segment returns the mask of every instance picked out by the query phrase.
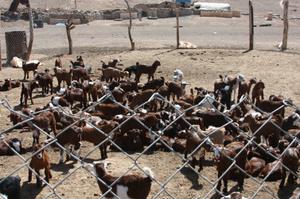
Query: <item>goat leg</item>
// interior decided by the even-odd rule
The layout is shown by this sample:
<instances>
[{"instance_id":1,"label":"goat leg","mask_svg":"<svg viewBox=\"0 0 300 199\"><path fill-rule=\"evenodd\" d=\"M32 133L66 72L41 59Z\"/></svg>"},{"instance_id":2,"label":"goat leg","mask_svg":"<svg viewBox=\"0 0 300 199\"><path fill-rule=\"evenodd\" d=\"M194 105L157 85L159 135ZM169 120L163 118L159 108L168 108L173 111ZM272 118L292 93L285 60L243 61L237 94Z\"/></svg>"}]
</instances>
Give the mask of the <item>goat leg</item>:
<instances>
[{"instance_id":1,"label":"goat leg","mask_svg":"<svg viewBox=\"0 0 300 199\"><path fill-rule=\"evenodd\" d=\"M290 184L294 184L295 180L295 178L293 174L291 173L289 173L287 182Z\"/></svg>"},{"instance_id":2,"label":"goat leg","mask_svg":"<svg viewBox=\"0 0 300 199\"><path fill-rule=\"evenodd\" d=\"M284 187L286 176L286 171L283 171L282 175L282 179L280 184L279 187L280 189Z\"/></svg>"},{"instance_id":3,"label":"goat leg","mask_svg":"<svg viewBox=\"0 0 300 199\"><path fill-rule=\"evenodd\" d=\"M28 106L27 102L28 100L28 96L26 94L24 97L25 105L26 108Z\"/></svg>"},{"instance_id":4,"label":"goat leg","mask_svg":"<svg viewBox=\"0 0 300 199\"><path fill-rule=\"evenodd\" d=\"M223 187L223 192L226 196L228 192L228 180L225 178L223 178L224 188Z\"/></svg>"},{"instance_id":5,"label":"goat leg","mask_svg":"<svg viewBox=\"0 0 300 199\"><path fill-rule=\"evenodd\" d=\"M238 177L238 187L240 192L244 191L243 190L244 180L244 175L241 171Z\"/></svg>"},{"instance_id":6,"label":"goat leg","mask_svg":"<svg viewBox=\"0 0 300 199\"><path fill-rule=\"evenodd\" d=\"M64 162L64 150L62 149L60 149L60 158L59 162L60 164Z\"/></svg>"},{"instance_id":7,"label":"goat leg","mask_svg":"<svg viewBox=\"0 0 300 199\"><path fill-rule=\"evenodd\" d=\"M20 103L21 107L23 104L23 92L21 92Z\"/></svg>"},{"instance_id":8,"label":"goat leg","mask_svg":"<svg viewBox=\"0 0 300 199\"><path fill-rule=\"evenodd\" d=\"M34 104L32 96L32 92L31 91L29 95L31 102L32 106ZM26 101L27 101L27 100L26 99Z\"/></svg>"},{"instance_id":9,"label":"goat leg","mask_svg":"<svg viewBox=\"0 0 300 199\"><path fill-rule=\"evenodd\" d=\"M42 186L42 182L40 178L40 171L36 169L35 170L38 175L36 175L36 185L37 187L41 187Z\"/></svg>"},{"instance_id":10,"label":"goat leg","mask_svg":"<svg viewBox=\"0 0 300 199\"><path fill-rule=\"evenodd\" d=\"M220 191L222 184L222 180L221 178L218 182L217 186L217 190ZM222 175L222 174L219 170L218 173L218 180Z\"/></svg>"},{"instance_id":11,"label":"goat leg","mask_svg":"<svg viewBox=\"0 0 300 199\"><path fill-rule=\"evenodd\" d=\"M32 180L32 172L29 168L28 173L28 182L31 182ZM31 168L31 165L30 166Z\"/></svg>"},{"instance_id":12,"label":"goat leg","mask_svg":"<svg viewBox=\"0 0 300 199\"><path fill-rule=\"evenodd\" d=\"M198 172L202 171L203 169L203 164L205 160L205 157L204 156L199 158L199 164L198 162L199 167Z\"/></svg>"},{"instance_id":13,"label":"goat leg","mask_svg":"<svg viewBox=\"0 0 300 199\"><path fill-rule=\"evenodd\" d=\"M46 182L50 183L49 182L49 179L53 178L52 177L50 170L51 169L47 167L46 169L45 167L45 178Z\"/></svg>"}]
</instances>

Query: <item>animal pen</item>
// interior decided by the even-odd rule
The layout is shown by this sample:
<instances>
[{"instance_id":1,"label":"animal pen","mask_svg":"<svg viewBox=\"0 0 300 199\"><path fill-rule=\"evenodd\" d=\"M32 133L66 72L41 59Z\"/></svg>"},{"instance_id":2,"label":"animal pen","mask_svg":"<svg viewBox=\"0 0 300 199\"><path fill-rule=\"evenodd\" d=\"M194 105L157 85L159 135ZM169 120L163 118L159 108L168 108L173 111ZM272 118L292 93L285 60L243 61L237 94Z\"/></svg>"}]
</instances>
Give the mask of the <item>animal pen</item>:
<instances>
[{"instance_id":1,"label":"animal pen","mask_svg":"<svg viewBox=\"0 0 300 199\"><path fill-rule=\"evenodd\" d=\"M31 122L34 117L29 117L13 109L6 99L1 100L1 109L18 115L24 119L24 121L1 131L1 141L5 143L7 133L16 133L16 128L21 125L27 123L35 129L41 131L42 137L46 136L49 138L47 143L38 151L32 154L24 156L8 145L12 151L16 154L19 159L14 167L2 172L2 176L14 176L24 172L27 168L37 175L35 170L29 166L29 160L42 150L52 150L50 145L57 144L58 148L70 156L77 164L71 169L64 174L48 182L40 178L45 185L43 198L71 198L73 193L78 192L74 188L78 186L82 188L92 186L96 186L96 176L84 167L90 162L94 152L98 153L98 148L108 142L115 148L117 152L110 154L112 163L119 172L118 178L111 184L106 184L103 180L98 178L99 182L104 183L108 190L101 195L88 192L81 193L76 197L97 198L104 198L108 194L112 194L118 198L112 191L112 187L120 178L133 172L137 172L146 175L143 169L144 166L150 167L154 173L150 194L151 198L210 198L225 194L218 187L224 177L234 170L237 175L241 174L245 175L243 195L249 198L259 198L263 197L272 198L288 198L294 186L288 184L281 190L277 194L278 184L267 181L275 176L273 171L281 167L290 175L289 180L292 178L299 179L298 172L290 170L291 165L287 165L280 160L299 143L299 139L286 131L278 127L278 125L272 121L273 114L285 108L292 112L297 107L293 104L285 103L277 109L270 113L266 113L268 119L257 131L250 134L239 128L231 118L213 107L216 102L209 96L205 97L200 103L182 112L174 105L156 93L148 101L132 110L116 101L111 94L107 94L85 110L87 111L109 99L120 106L124 107L128 112L128 118L110 132L108 134L97 128L90 120L83 115L73 115L65 111L63 107L56 107L54 110L74 119L75 122L60 131L56 137L50 134ZM201 110L209 108L214 108L215 112L222 115L227 122L217 128L208 135L203 134L204 138L185 158L174 144L163 139L167 129L180 120L184 121L190 131L198 131L195 126L190 124L186 119L185 113L192 109ZM82 121L96 129L100 135L104 135L107 138L97 145L86 150L84 156L80 156L64 146L60 145L57 141L57 137L66 132L77 124ZM132 118L142 125L148 132L153 141L146 147L138 153L131 153L123 149L112 140L112 135L119 131L122 126L129 122ZM266 175L261 178L253 177L245 167L241 168L236 163L248 148L255 148L275 160L275 165ZM155 131L138 119L137 115L140 109L151 105L154 101L167 103L170 107L169 110L176 115L170 122L157 131ZM277 158L271 151L255 141L254 136L270 121L280 132L292 141ZM224 127L228 127L236 129L245 143L234 156L227 156L223 149L214 144L210 138L215 132ZM220 157L225 156L229 163L223 173L217 174L213 171L211 151L206 156L206 163L204 163L204 170L199 171L196 164L196 168L192 167L193 164L192 157L198 157L198 152L206 145L210 145L212 151L218 151ZM243 103L249 104L249 100L246 96L227 112L233 112L237 111L239 105ZM186 190L179 188L186 180L181 181L183 177L192 182L192 187ZM69 184L75 176L82 179L80 184L75 185ZM67 165L55 165L57 160L53 160L53 167L59 170L68 167ZM160 145L164 152L155 152L156 145ZM163 162L165 156L171 156L171 162ZM23 198L31 198L33 193L28 192ZM229 182L229 190L234 188L235 183ZM160 170L165 172L168 170L167 174L160 175ZM181 189L180 193L176 193L176 189ZM126 165L121 164L122 160L126 162ZM65 192L60 191L63 186ZM259 110L255 105L254 109ZM38 112L32 114L35 116ZM155 157L159 159L152 159Z\"/></svg>"},{"instance_id":2,"label":"animal pen","mask_svg":"<svg viewBox=\"0 0 300 199\"><path fill-rule=\"evenodd\" d=\"M6 98L0 99L0 115L14 114L23 120L16 124L7 123L0 128L0 143L9 148L13 156L2 156L0 164L0 184L12 176L21 176L21 198L67 199L72 198L134 198L131 194L135 194L134 186L120 183L126 176L133 174L149 178L148 166L153 173L151 180L151 187L148 198L170 198L174 199L193 198L234 198L229 194L241 192L240 198L273 198L288 199L299 185L290 183L299 179L299 171L286 160L300 147L299 132L292 134L284 127L280 127L274 120L279 112L285 111L285 118L293 121L290 126L300 121L299 109L293 102L286 100L274 110L267 112L260 109L252 102L249 96L245 95L225 113L215 107L226 107L210 95L205 95L200 101L191 107L182 109L156 92L142 104L131 108L117 101L110 90L99 99L76 114L68 111L65 107L57 106L35 111L27 115L20 111ZM128 36L128 15L126 3L122 12L102 11L104 12L77 11L73 8L80 9L80 1L58 1L69 7L61 15L55 8L53 13L33 9L34 20L41 19L50 23L41 28L34 29L34 39L31 57L44 61L51 57L61 56L72 52L68 47L68 40L72 36L73 53L121 50L119 51L126 52L132 48ZM274 31L280 35L277 40L266 39L264 30L258 29L257 45L253 45L253 25L247 23L253 19L247 15L240 18L221 19L221 22L212 18L210 22L216 27L204 29L207 21L197 15L181 17L176 21L175 16L181 14L173 7L170 12L172 18L152 20L143 19L139 22L133 18L132 35L136 50L163 48L171 49L180 48L181 39L192 43L201 48L235 48L247 50L250 42L250 49L274 49L274 43L278 44L282 37L282 27L268 30L268 33ZM107 133L98 127L87 113L109 102L125 110L127 117ZM83 124L94 129L103 140L95 145L82 141L82 134L78 135L81 148L80 154L75 146L70 147L59 142L59 137ZM58 130L56 137L33 122L35 116L48 111L58 113L60 118L70 118L72 123ZM12 57L8 52L10 48L5 44L15 42L6 40L5 34L16 31L23 31L29 36L29 24L25 9L22 16L26 21L18 20L11 26L7 24L0 28L1 54L2 60L9 64ZM123 145L115 140L116 135L120 135L121 131L132 123L136 124L145 131L148 144L137 150L133 148L143 141L133 136L131 142L133 150L129 150ZM240 120L230 116L240 114L245 105L260 113L259 117L263 117L264 121L256 130L250 133L249 128L238 124ZM274 154L275 149L257 141L262 129L271 127L290 142L281 144L282 148ZM53 175L49 182L30 165L31 159L42 152L46 151L50 156ZM213 114L222 119L214 128L205 127L211 131L200 130L198 125L192 124L190 115L195 116L208 110ZM32 152L30 146L19 151L7 140L19 134L27 145L31 142L32 134L40 133L41 140L45 141L39 150ZM236 142L242 144L238 149L231 150L222 145L214 143L216 134L224 130L238 134ZM241 164L249 153L254 154L252 158L260 156L268 160L264 162L270 169L264 172L255 173L250 164ZM166 116L162 113L159 117L167 117L150 126L141 118L157 105L166 107ZM86 166L94 166L100 162L112 163L107 167L107 175L116 176L111 184L105 181ZM34 183L27 181L28 171L32 172L42 183L44 187L36 187ZM100 149L109 145L108 158L100 161ZM199 140L187 151L188 140L187 136L196 136ZM24 41L21 51L27 52L25 35L18 37ZM70 32L66 33L66 25L77 28ZM69 159L60 162L61 154L66 154ZM28 125L30 134L19 128ZM51 0L45 0L45 9L49 6ZM184 126L184 130L177 132L177 126ZM179 137L172 137L174 127ZM133 9L132 17L137 16L137 11ZM104 191L99 189L98 185L106 187ZM221 24L225 25L225 29L218 29ZM222 39L224 33L230 39ZM222 135L223 140L228 141L226 135ZM133 191L127 195L127 191L133 187ZM291 42L291 46L297 48L295 43ZM113 16L117 20L108 20ZM119 119L117 113L113 119ZM175 37L180 34L180 41ZM291 40L298 37L291 35ZM0 193L0 198L7 199ZM284 33L288 32L285 25ZM234 31L240 31L235 36ZM176 26L181 30L175 31ZM73 23L69 24L72 17ZM26 59L24 55L19 57ZM132 138L128 134L127 139ZM270 142L262 139L266 143Z\"/></svg>"}]
</instances>

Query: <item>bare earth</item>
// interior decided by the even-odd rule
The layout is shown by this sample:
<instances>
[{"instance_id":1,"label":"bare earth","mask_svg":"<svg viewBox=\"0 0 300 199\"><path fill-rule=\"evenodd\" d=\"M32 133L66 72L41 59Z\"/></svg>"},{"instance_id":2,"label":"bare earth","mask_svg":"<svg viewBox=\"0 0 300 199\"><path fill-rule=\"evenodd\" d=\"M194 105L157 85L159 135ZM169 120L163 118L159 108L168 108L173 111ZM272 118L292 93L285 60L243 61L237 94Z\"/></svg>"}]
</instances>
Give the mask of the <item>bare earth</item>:
<instances>
[{"instance_id":1,"label":"bare earth","mask_svg":"<svg viewBox=\"0 0 300 199\"><path fill-rule=\"evenodd\" d=\"M163 63L155 77L164 76L170 79L173 70L177 68L181 68L185 75L186 80L193 86L202 86L212 90L213 80L218 77L218 74L234 74L241 73L248 77L256 77L263 80L266 84L266 97L270 94L281 94L287 97L291 97L296 103L300 104L300 94L298 89L300 85L298 79L300 60L300 55L296 53L285 53L262 51L255 51L245 54L237 50L146 50L130 52L126 51L115 52L117 51L90 53L83 53L82 55L86 62L94 66L94 71L98 74L99 61L119 57L125 66L131 65L138 61L142 63L150 64L154 59L159 58ZM142 155L137 161L141 167L148 166L154 171L156 178L160 183L164 183L172 174L176 174L174 178L166 185L166 189L173 197L180 198L203 198L212 189L212 185L207 182L188 168L183 168L180 172L176 173L176 170L182 166L182 155L164 152L155 152L152 154ZM96 198L100 196L100 192L97 186L96 181L89 173L82 169L77 169L80 164L75 164L72 162L68 162L64 165L58 165L59 157L59 153L49 148L52 165L53 178L51 181L51 185L55 186L57 182L66 177L72 172L76 172L69 177L59 186L55 189L57 194L64 198ZM109 161L113 162L109 169L113 175L121 175L127 171L133 164L132 160L119 152L109 153ZM23 168L16 173L22 177L22 182L23 198L45 198L50 193L49 189L45 188L38 191L32 183L27 183L27 169ZM0 157L0 162L1 176L7 175L23 164L22 160L15 156L13 157ZM278 183L267 183L262 186L270 189L274 196L269 195L266 191L259 192L257 198L287 198L294 188L277 192ZM13 91L1 93L0 98L7 97L13 107L19 105L19 89L11 90ZM23 78L21 69L5 68L0 75L0 80L10 76L13 78ZM26 147L31 146L32 138L30 133L19 133L15 131L7 136L12 137L16 136L22 140ZM245 186L245 196L252 196L259 186L254 180L247 179ZM208 178L212 182L217 179L216 171L215 167L205 167L201 174ZM10 125L7 116L9 113L2 108L0 113L1 125L1 129L5 129ZM50 97L43 98L39 97L34 97L35 107L44 105L48 101ZM45 68L53 69L54 58L44 59L44 66L38 70L42 70ZM100 156L98 148L88 157L87 161L97 160ZM160 192L160 186L155 182L151 191L151 197ZM88 151L92 149L91 145L84 143L81 155L84 156ZM65 68L69 60L74 59L75 56L64 56L63 59ZM157 198L170 198L164 192ZM29 157L31 153L26 153L24 157ZM138 172L136 166L132 172ZM139 154L133 154L134 159ZM229 188L235 184L230 183ZM33 95L37 96L38 92Z\"/></svg>"},{"instance_id":2,"label":"bare earth","mask_svg":"<svg viewBox=\"0 0 300 199\"><path fill-rule=\"evenodd\" d=\"M231 19L201 18L197 16L180 18L183 25L181 40L190 41L203 49L187 50L172 50L175 42L175 19L169 19L134 21L133 35L139 50L135 51L127 51L129 44L127 36L127 21L96 21L86 25L80 25L72 32L75 50L75 54L71 56L63 56L64 67L69 67L69 60L75 59L76 55L82 55L86 63L93 66L95 80L99 75L100 60L107 61L114 58L120 58L125 67L138 62L150 65L158 57L163 65L158 69L157 77L163 76L170 80L174 69L179 68L184 71L185 79L193 87L204 87L212 90L213 82L221 74L234 74L243 73L247 78L256 77L264 81L266 86L266 98L271 94L282 95L293 100L296 104L300 104L300 83L299 79L300 53L300 20L290 20L289 49L286 53L281 53L274 47L281 41L282 27L282 21L278 19L272 20L272 27L255 28L255 48L260 49L249 53L242 53L248 47L248 16ZM166 191L174 197L179 199L200 198L213 195L214 191L209 194L214 186L186 167L175 173L182 165L182 155L165 152L155 152L151 154L143 155L136 161L141 167L148 166L154 171L156 180L163 185L172 174L176 174L166 185ZM59 166L59 152L49 148L52 165L51 167L53 178L50 183L60 197L68 199L87 198L97 198L101 195L94 177L82 168L77 169L81 164L70 162ZM44 29L36 29L32 59L41 59L44 65L38 70L42 71L47 67L53 72L55 55L66 53L67 49L67 44L64 27L46 25ZM27 183L27 169L24 167L13 174L21 175L22 183L22 198L26 199L45 198L52 192L47 188L40 190L36 189L34 182ZM108 152L109 160L113 164L108 168L112 175L122 175L133 165L133 161L121 152ZM277 0L255 0L255 24L266 23L263 16L270 11L280 15L282 11ZM102 10L106 9L125 8L124 1L84 0L77 0L79 9ZM261 189L256 198L288 198L296 187L278 191L279 182L273 183L268 182L262 185L272 193L272 195ZM11 157L0 157L0 177L8 175L24 164L24 161L16 156ZM2 59L5 54L4 31L27 30L28 22L21 21L10 23L1 22L0 37L1 41ZM40 1L31 0L32 6L46 8L57 7L73 9L73 1L51 0ZM12 106L19 106L20 88L7 92L0 92L0 99L7 98ZM0 72L0 81L6 78L23 79L23 73L21 69L5 68ZM30 147L32 142L32 134L27 132L21 133L15 130L6 137L19 137L26 147ZM257 182L247 179L244 188L245 197L250 197L257 191L260 186ZM212 183L217 179L216 168L208 166L200 173ZM233 9L248 12L248 1L234 0L225 0L232 4ZM0 113L0 131L4 130L11 125L7 117L9 113L2 107ZM290 0L290 17L299 17L300 4L299 0ZM159 195L160 187L158 183L154 181L150 196L160 198L172 198L163 192ZM35 104L32 108L43 106L50 100L50 96L42 98L38 93L34 93L34 100ZM99 159L100 154L97 148L87 159L88 162ZM81 156L85 155L93 148L89 144L83 143ZM162 0L131 0L131 4L150 2L154 4ZM10 0L0 0L0 7L8 7ZM55 186L58 181L67 178L61 185ZM22 156L26 159L31 156L31 152ZM140 172L136 167L130 172ZM131 154L132 158L136 158L139 154ZM235 185L232 181L229 185L229 189ZM59 197L50 196L54 199Z\"/></svg>"}]
</instances>

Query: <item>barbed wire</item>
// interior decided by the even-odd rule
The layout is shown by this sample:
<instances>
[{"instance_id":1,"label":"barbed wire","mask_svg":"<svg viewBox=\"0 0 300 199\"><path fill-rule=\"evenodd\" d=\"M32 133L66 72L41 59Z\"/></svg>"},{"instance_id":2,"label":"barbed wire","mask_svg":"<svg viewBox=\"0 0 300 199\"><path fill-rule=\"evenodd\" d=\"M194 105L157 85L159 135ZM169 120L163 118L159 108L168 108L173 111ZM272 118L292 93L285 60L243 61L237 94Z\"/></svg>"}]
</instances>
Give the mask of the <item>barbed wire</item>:
<instances>
[{"instance_id":1,"label":"barbed wire","mask_svg":"<svg viewBox=\"0 0 300 199\"><path fill-rule=\"evenodd\" d=\"M207 190L204 199L216 194L220 196L226 196L223 192L217 188L218 183L233 169L237 169L252 180L259 186L249 198L256 198L258 193L263 190L273 198L279 198L273 191L264 186L268 178L280 163L286 172L290 173L298 179L299 175L290 169L288 165L281 161L282 157L295 143L299 144L300 142L298 138L282 128L272 120L273 116L277 111L288 107L294 110L298 109L296 105L284 103L278 108L270 113L267 113L261 110L249 101L248 97L244 96L238 103L233 105L227 112L233 111L243 103L251 105L253 109L265 114L267 118L261 126L256 131L249 133L242 130L227 113L219 111L213 104L216 103L221 106L225 106L209 96L204 97L203 101L184 110L178 109L175 104L167 100L158 93L154 93L147 101L132 109L116 101L110 92L108 93L95 102L78 114L73 114L66 111L64 107L59 106L52 108L48 108L37 112L33 112L31 116L27 116L20 111L15 111L6 99L0 100L0 106L8 111L21 117L23 121L12 126L0 132L0 140L22 161L21 165L15 167L10 173L0 180L0 184L9 176L16 175L21 169L26 168L39 178L51 192L44 198L49 198L53 196L60 198L64 198L55 191L67 180L79 170L83 169L96 178L102 184L107 187L107 191L98 198L105 198L109 194L116 198L120 198L113 190L113 186L124 176L130 173L135 168L147 175L139 163L137 161L159 142L183 162L171 173L165 181L161 182L154 177L153 182L159 187L159 191L155 193L151 193L153 198L160 198L161 194L165 193L169 198L177 198L166 189L169 183L183 168L187 167L196 174L210 186L202 188ZM236 153L234 157L230 157L225 153L221 153L230 161L230 165L226 169L217 179L213 180L204 173L198 170L190 165L190 159L203 147L208 143L213 150L221 150L210 140L210 136L229 125L235 129L246 141L242 148ZM127 158L132 162L132 166L126 169L122 173L112 184L108 184L89 170L85 168L87 158L95 151L107 143L108 142ZM49 183L36 173L34 169L30 167L29 163L32 158L43 150L50 148L54 144L61 150L80 164L57 182L54 184ZM102 142L95 144L83 157L64 146L59 143L57 138L71 128L77 126L80 121L85 121L85 124L96 130L99 135L105 137ZM120 130L122 126L126 125L132 118L144 128L147 133L153 137L152 142L134 157L116 143L113 139L113 135ZM32 129L36 129L42 134L48 137L46 144L26 158L12 147L9 144L6 140L6 134L24 124L28 124ZM187 130L192 130L199 133L203 138L199 144L188 154L186 158L180 153L176 152L168 143L161 139L167 129L178 122L181 118L188 126ZM105 132L96 125L91 122L88 118L84 116L84 112L90 110L103 103L109 99L113 104L117 104L128 112L128 117L109 132ZM250 175L245 169L240 167L237 163L237 158L250 147L254 146L263 151L277 162L266 176L262 179ZM168 109L175 113L175 118L157 131L148 126L138 117L139 110L147 105L158 101L163 102L167 104ZM277 156L261 146L255 139L257 135L269 122L284 135L291 137L293 139L284 150ZM225 118L226 123L216 128L207 134L197 130L186 118L186 113L195 109L200 110L201 108L212 109L217 114L221 115ZM60 130L56 136L52 135L32 122L35 116L41 113L54 110L59 112L65 116L72 118L74 122ZM223 147L224 151L227 148Z\"/></svg>"}]
</instances>

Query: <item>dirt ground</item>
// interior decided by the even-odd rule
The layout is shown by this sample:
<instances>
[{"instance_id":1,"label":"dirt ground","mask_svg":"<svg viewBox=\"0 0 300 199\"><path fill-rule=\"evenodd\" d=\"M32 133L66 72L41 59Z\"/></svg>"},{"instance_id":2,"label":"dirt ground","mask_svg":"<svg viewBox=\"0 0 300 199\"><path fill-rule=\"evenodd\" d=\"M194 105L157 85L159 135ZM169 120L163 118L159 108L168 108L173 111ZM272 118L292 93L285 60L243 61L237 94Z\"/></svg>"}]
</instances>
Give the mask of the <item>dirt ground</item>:
<instances>
[{"instance_id":1,"label":"dirt ground","mask_svg":"<svg viewBox=\"0 0 300 199\"><path fill-rule=\"evenodd\" d=\"M162 65L158 70L156 77L163 76L170 80L174 69L179 68L184 72L185 79L193 87L197 86L212 89L214 79L218 78L218 74L243 74L248 78L255 77L264 81L266 86L265 92L266 98L271 94L280 94L292 99L295 104L300 104L299 77L300 54L296 52L289 52L283 53L268 51L254 51L247 53L237 50L178 50L165 49L161 50L125 51L110 51L88 52L82 53L85 63L93 66L94 80L99 76L100 60L107 60L120 57L124 66L132 65L138 61L145 64L150 64L156 59L160 59ZM150 197L165 198L197 198L212 197L215 192L208 193L214 188L211 184L187 167L183 167L178 173L183 163L181 154L165 152L146 153L137 159L137 164L142 167L148 166L154 171L156 183L154 182L151 190ZM59 152L49 148L51 167L53 178L50 183L61 198L99 198L101 194L93 176L80 167L80 163L68 162L59 166ZM22 180L22 198L26 199L45 198L52 192L47 187L40 189L35 188L35 179L30 183L26 182L28 170L24 167L13 174L18 174ZM134 165L132 159L120 152L108 152L108 160L112 163L108 169L111 174L118 176L123 174ZM267 182L261 186L268 189L271 195L262 189L255 198L288 198L296 187L291 187L278 191L279 183ZM7 176L24 164L23 160L16 156L9 157L3 156L0 159L0 176ZM0 92L0 99L7 98L12 106L18 108L20 89L15 89L8 92ZM0 80L10 77L14 79L23 79L22 69L4 68L0 74ZM17 137L21 139L25 147L30 147L32 140L32 134L27 132L21 133L15 129L6 137ZM259 188L260 184L251 179L247 179L244 188L245 197L251 197ZM216 167L208 166L200 173L213 183L217 180ZM4 130L11 125L7 117L8 113L2 106L0 112L0 131ZM35 105L31 108L43 106L49 101L51 96L41 97L39 93L34 93L34 99ZM55 57L43 57L42 61L44 65L38 70L42 71L47 67L53 72ZM100 153L97 149L87 157L86 161L91 162L100 158ZM85 156L92 149L92 145L83 142L81 156ZM158 195L161 189L159 183L164 184L171 175L175 175L165 186L166 190L172 197L163 192ZM62 57L64 67L68 67L70 59L74 59L75 55ZM24 160L30 156L31 151L23 155ZM129 154L134 160L139 154ZM135 166L131 172L140 172ZM236 183L230 182L229 189L233 187ZM56 184L65 178L61 185ZM42 56L33 54L33 58ZM59 198L54 195L48 198ZM212 158L209 153L208 159Z\"/></svg>"}]
</instances>

